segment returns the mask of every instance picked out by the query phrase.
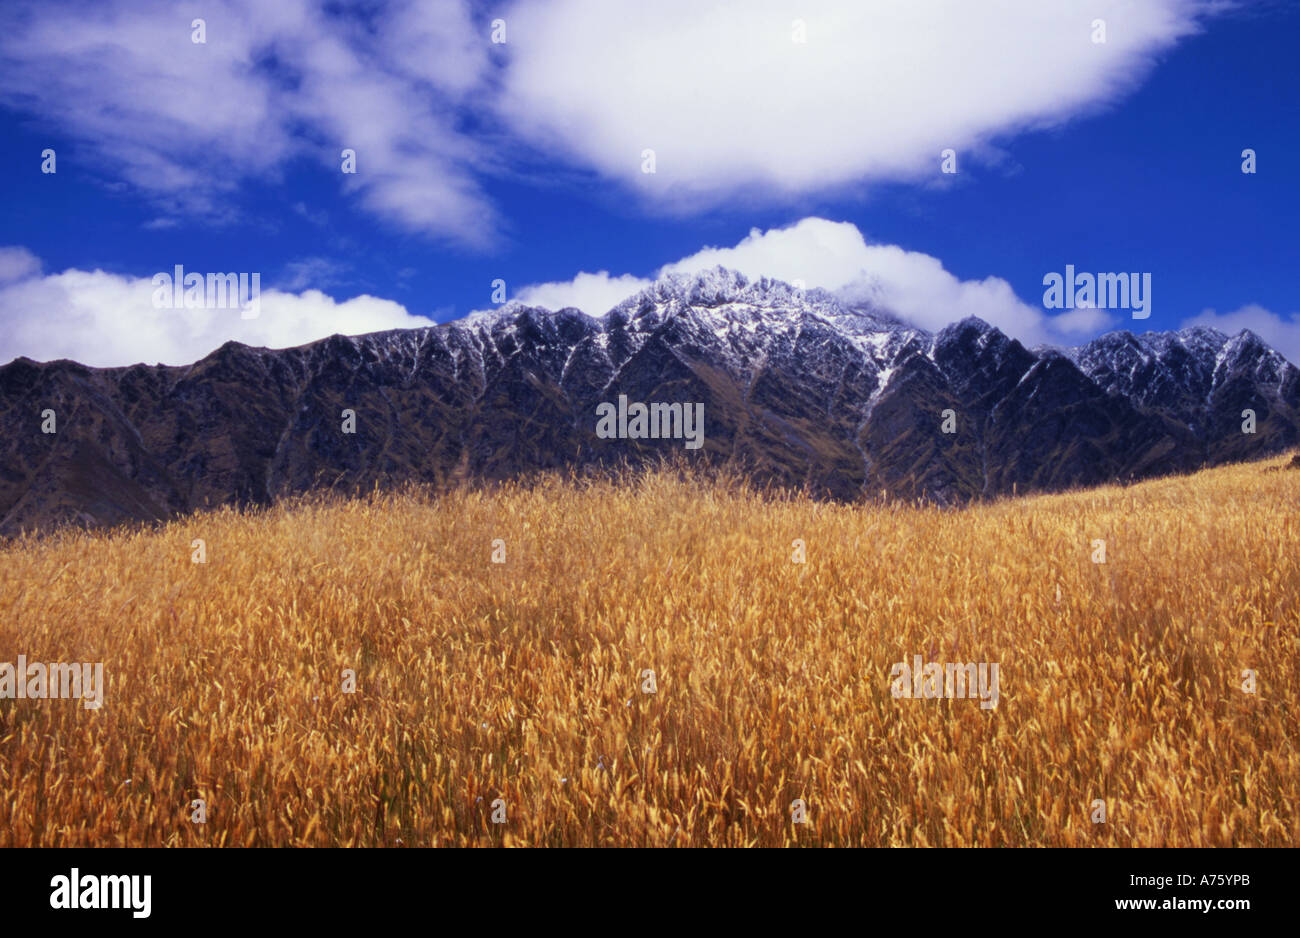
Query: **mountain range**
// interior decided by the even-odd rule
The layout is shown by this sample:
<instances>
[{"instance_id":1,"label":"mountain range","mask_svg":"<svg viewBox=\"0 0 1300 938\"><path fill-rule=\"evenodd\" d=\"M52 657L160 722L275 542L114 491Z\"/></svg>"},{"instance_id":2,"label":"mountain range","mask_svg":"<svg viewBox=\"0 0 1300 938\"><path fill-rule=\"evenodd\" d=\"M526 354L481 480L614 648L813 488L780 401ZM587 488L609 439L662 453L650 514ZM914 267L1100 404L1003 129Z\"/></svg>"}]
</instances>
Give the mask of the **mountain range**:
<instances>
[{"instance_id":1,"label":"mountain range","mask_svg":"<svg viewBox=\"0 0 1300 938\"><path fill-rule=\"evenodd\" d=\"M69 361L38 363L22 357L0 367L0 533L159 520L222 504L257 505L318 488L354 491L412 480L437 486L517 478L551 468L596 471L682 452L687 459L736 467L760 484L802 488L827 499L904 498L955 506L976 499L1138 479L1275 454L1300 443L1300 371L1249 330L1230 337L1209 327L1140 335L1118 330L1074 349L1029 348L979 319L967 318L931 334L876 308L717 268L694 276L667 276L600 316L514 304L438 326L329 339L280 351L228 343L193 365L93 368ZM672 439L603 439L596 434L597 407L624 394L631 402L703 403L704 445L691 451ZM1254 433L1244 432L1246 410L1254 411ZM355 432L343 432L349 410Z\"/></svg>"}]
</instances>

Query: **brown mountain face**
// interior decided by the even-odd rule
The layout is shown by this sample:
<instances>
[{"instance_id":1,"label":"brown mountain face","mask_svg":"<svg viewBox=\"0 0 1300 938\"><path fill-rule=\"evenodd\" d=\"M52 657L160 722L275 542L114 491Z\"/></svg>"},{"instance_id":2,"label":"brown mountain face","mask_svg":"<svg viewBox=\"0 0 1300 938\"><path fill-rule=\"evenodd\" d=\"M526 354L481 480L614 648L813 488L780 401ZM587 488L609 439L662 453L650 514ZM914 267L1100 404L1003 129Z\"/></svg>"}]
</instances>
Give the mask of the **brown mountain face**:
<instances>
[{"instance_id":1,"label":"brown mountain face","mask_svg":"<svg viewBox=\"0 0 1300 938\"><path fill-rule=\"evenodd\" d=\"M226 504L263 505L283 496L323 488L356 491L413 481L442 486L473 480L503 480L555 468L595 469L669 456L737 467L760 483L806 488L823 497L849 500L881 494L956 504L972 499L1140 478L1273 454L1300 443L1300 372L1250 332L1230 338L1207 328L1141 336L1113 332L1077 350L1030 350L979 320L967 319L933 335L866 310L845 308L828 295L718 269L694 278L667 278L601 317L512 306L438 327L329 339L293 349L267 350L228 343L194 365L96 369L65 361L40 364L20 358L0 368L0 535L70 523L91 526L164 519L183 512ZM609 439L597 434L598 407L624 395L629 403L704 404L703 445L688 450L683 439ZM1242 431L1251 410L1256 432Z\"/></svg>"}]
</instances>

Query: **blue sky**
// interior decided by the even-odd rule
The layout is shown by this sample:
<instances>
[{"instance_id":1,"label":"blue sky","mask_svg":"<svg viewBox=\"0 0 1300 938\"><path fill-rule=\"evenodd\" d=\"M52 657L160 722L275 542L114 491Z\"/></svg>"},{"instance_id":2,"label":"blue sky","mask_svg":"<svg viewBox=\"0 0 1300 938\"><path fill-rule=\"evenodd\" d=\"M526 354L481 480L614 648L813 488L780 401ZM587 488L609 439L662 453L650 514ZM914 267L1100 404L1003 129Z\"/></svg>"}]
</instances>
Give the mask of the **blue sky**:
<instances>
[{"instance_id":1,"label":"blue sky","mask_svg":"<svg viewBox=\"0 0 1300 938\"><path fill-rule=\"evenodd\" d=\"M367 4L363 7L286 0L274 15L235 1L197 4L7 4L0 16L0 154L9 170L0 177L0 359L70 357L96 364L193 360L228 339L283 346L331 334L443 321L492 306L492 281L504 279L510 298L556 306L571 302L595 314L669 265L687 271L709 260L851 292L855 280L875 278L878 296L928 329L974 312L1028 342L1078 342L1112 326L1143 331L1206 322L1230 332L1252 327L1294 360L1300 357L1297 292L1300 124L1300 4L1095 0L1005 4L1026 12L993 20L939 0L911 5L814 2L627 3ZM146 310L148 278L177 264L198 272L258 272L269 299L255 323L218 311ZM1151 273L1152 317L1134 323L1123 310L1059 319L1042 309L1043 277L1072 263L1078 271ZM342 146L357 149L357 174L338 171ZM941 174L939 150L954 147L959 172ZM1258 172L1242 173L1242 149L1257 151ZM642 146L655 148L656 173L643 173ZM56 150L57 173L40 172L44 149ZM194 16L205 18L205 43L194 43ZM493 43L494 19L505 22L505 43ZM1106 42L1095 42L1097 18L1106 19Z\"/></svg>"}]
</instances>

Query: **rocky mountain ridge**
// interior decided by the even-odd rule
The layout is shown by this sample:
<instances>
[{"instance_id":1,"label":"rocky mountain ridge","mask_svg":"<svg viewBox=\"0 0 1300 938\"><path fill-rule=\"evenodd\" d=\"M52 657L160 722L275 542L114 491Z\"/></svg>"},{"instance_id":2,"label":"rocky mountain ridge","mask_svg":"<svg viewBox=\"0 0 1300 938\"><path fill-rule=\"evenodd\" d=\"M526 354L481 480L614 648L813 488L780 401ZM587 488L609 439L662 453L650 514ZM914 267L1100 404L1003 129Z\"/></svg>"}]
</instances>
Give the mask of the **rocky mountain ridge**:
<instances>
[{"instance_id":1,"label":"rocky mountain ridge","mask_svg":"<svg viewBox=\"0 0 1300 938\"><path fill-rule=\"evenodd\" d=\"M220 504L259 504L320 487L354 491L411 480L442 486L473 480L500 480L563 467L598 470L626 460L638 464L683 447L672 439L601 439L596 434L596 406L625 395L630 402L704 403L704 444L688 458L737 465L758 482L807 488L820 497L850 500L881 495L955 505L973 499L1142 478L1274 454L1300 443L1300 371L1250 331L1231 337L1207 328L1141 335L1114 331L1074 350L1030 349L978 319L963 319L934 334L908 325L876 308L847 306L830 294L717 268L699 275L666 277L600 316L514 305L442 325L325 340L275 351L228 343L193 365L92 368L68 361L38 363L22 358L0 367L0 412L9 431L0 442L0 535L73 523L91 525L157 520ZM1255 433L1242 432L1244 410L1255 412ZM346 433L344 410L353 412L354 433Z\"/></svg>"}]
</instances>

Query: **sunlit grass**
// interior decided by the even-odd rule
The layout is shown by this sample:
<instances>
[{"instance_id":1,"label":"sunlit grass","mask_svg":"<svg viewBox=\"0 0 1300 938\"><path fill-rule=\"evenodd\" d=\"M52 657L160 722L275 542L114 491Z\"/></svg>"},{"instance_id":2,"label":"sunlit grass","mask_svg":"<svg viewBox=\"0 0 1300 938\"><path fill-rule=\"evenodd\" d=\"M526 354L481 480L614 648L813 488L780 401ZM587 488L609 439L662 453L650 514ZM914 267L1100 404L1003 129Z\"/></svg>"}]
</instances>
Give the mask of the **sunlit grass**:
<instances>
[{"instance_id":1,"label":"sunlit grass","mask_svg":"<svg viewBox=\"0 0 1300 938\"><path fill-rule=\"evenodd\" d=\"M0 845L1300 845L1300 472L1264 470L1282 459L1119 488L1010 500L954 512L900 505L855 507L762 496L737 484L652 473L624 483L551 481L499 490L310 500L259 513L207 513L152 531L57 535L0 549L0 660L103 661L110 685L101 711L67 700L0 700ZM896 700L890 695L890 667L919 653L928 661L998 662L1002 697L992 712L972 700ZM189 804L206 799L208 823L191 824ZM791 824L793 799L807 802L809 824ZM1242 669L1258 671L1258 694L1242 692ZM207 564L191 563L193 539L206 541ZM1106 801L1108 822L1092 824L1090 804ZM1106 540L1106 565L1092 563L1093 539ZM356 670L357 693L342 693L343 669ZM658 693L642 694L643 670L654 669ZM491 563L493 539L505 540L506 563ZM496 798L505 799L507 823L490 822ZM796 538L806 542L807 563L791 562Z\"/></svg>"}]
</instances>

